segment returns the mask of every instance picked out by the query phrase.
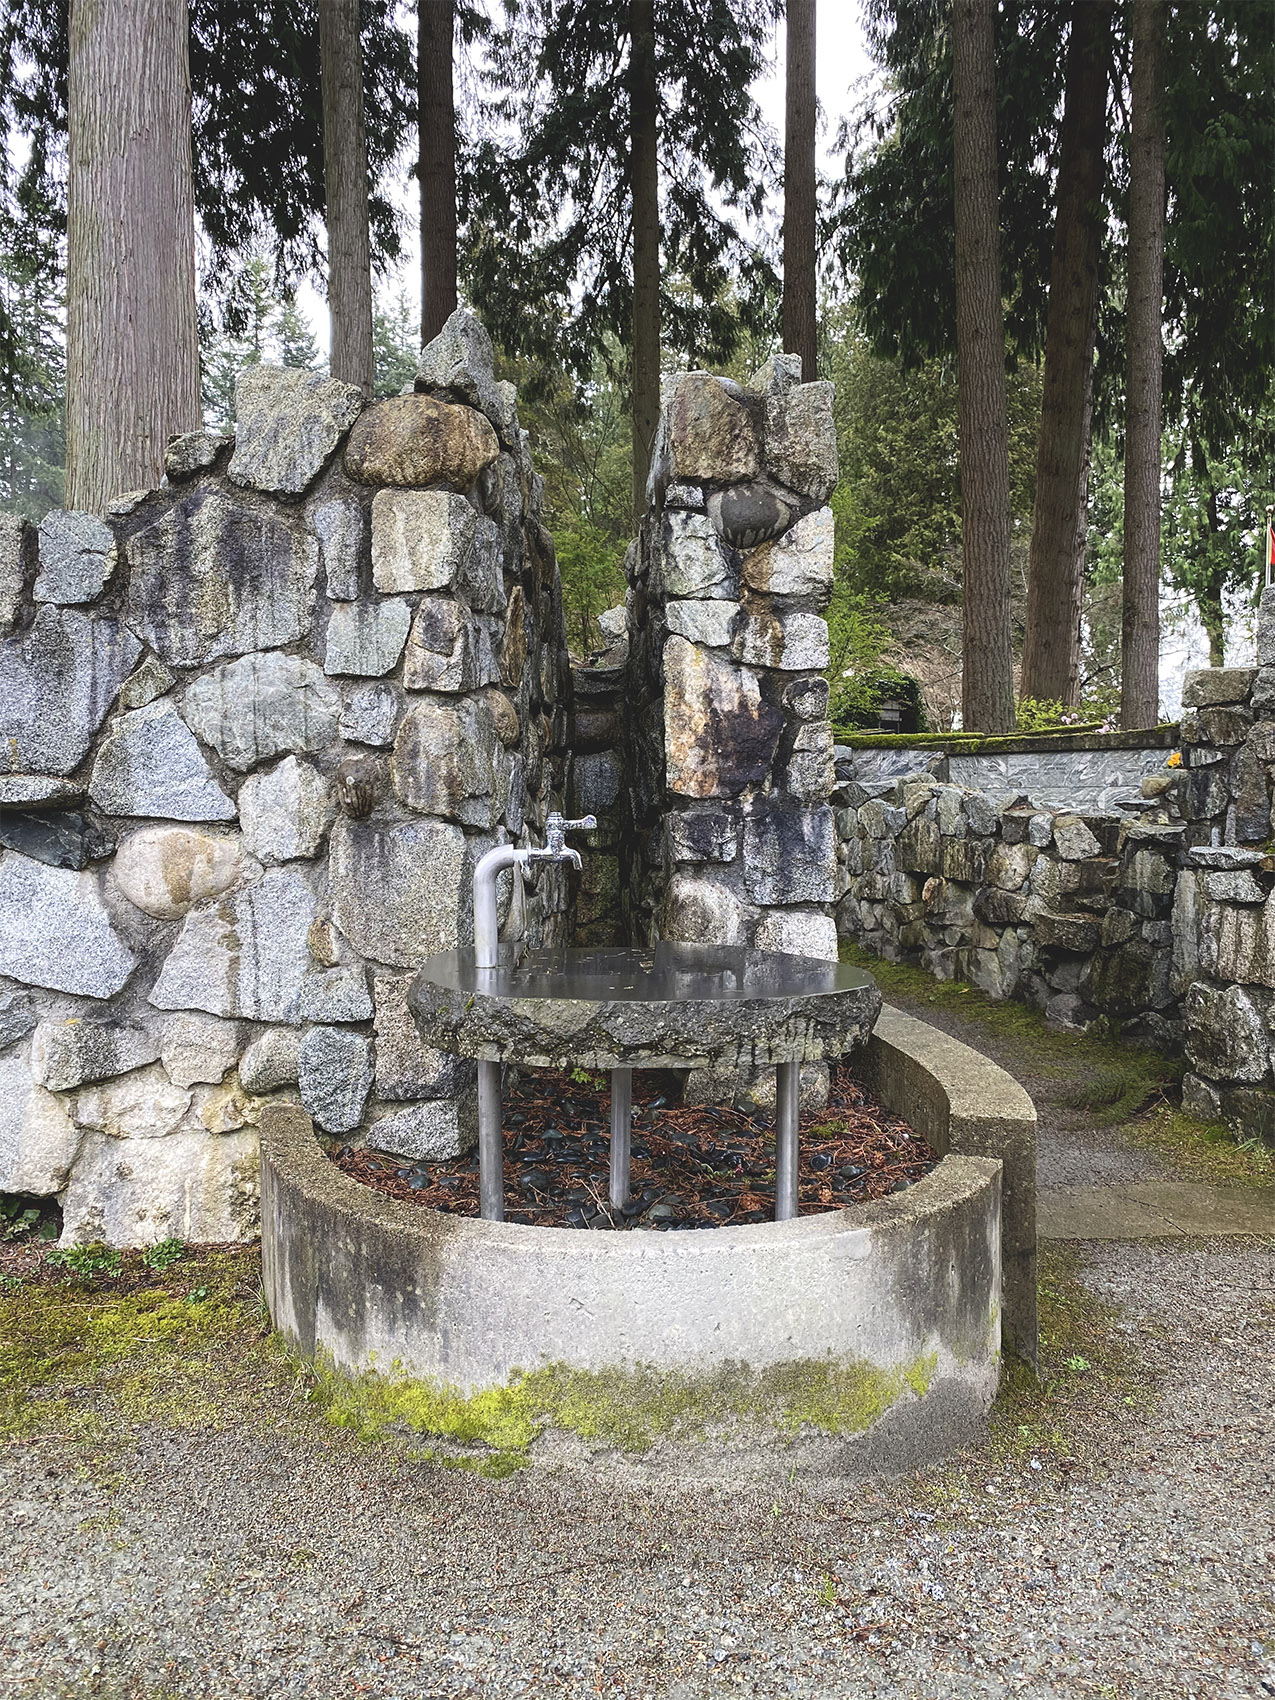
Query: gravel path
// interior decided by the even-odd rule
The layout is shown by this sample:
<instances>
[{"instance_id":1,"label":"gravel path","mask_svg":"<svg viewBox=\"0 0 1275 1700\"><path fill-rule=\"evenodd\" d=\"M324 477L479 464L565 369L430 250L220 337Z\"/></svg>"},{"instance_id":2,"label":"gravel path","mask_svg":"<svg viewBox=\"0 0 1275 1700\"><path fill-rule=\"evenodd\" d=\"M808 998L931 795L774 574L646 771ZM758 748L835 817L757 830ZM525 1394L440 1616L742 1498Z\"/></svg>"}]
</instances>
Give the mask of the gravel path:
<instances>
[{"instance_id":1,"label":"gravel path","mask_svg":"<svg viewBox=\"0 0 1275 1700\"><path fill-rule=\"evenodd\" d=\"M693 1700L715 1695L888 1697L1101 1696L1125 1700L1237 1700L1275 1695L1275 1529L1271 1430L1275 1399L1275 1246L1266 1240L1099 1243L1081 1250L1080 1274L1088 1291L1120 1309L1123 1340L1155 1384L1150 1399L1097 1411L1076 1465L988 1448L945 1467L889 1483L700 1483L615 1469L535 1468L498 1482L467 1476L316 1430L154 1434L87 1473L72 1452L38 1443L0 1447L0 1696L102 1696L117 1700L253 1697L614 1696Z\"/></svg>"}]
</instances>

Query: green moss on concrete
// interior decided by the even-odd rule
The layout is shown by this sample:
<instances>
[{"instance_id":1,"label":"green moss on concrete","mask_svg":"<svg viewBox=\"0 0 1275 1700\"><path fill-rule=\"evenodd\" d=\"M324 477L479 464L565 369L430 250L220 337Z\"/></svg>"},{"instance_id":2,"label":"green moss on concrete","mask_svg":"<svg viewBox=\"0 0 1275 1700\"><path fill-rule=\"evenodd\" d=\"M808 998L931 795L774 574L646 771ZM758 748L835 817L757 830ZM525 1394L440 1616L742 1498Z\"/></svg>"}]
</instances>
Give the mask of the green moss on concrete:
<instances>
[{"instance_id":1,"label":"green moss on concrete","mask_svg":"<svg viewBox=\"0 0 1275 1700\"><path fill-rule=\"evenodd\" d=\"M1072 749L1079 751L1128 748L1173 748L1179 740L1179 724L1165 723L1143 730L1104 732L1101 721L1031 733L977 734L960 732L942 733L874 733L851 727L833 727L836 741L853 749L922 750L951 755L1031 753Z\"/></svg>"},{"instance_id":2,"label":"green moss on concrete","mask_svg":"<svg viewBox=\"0 0 1275 1700\"><path fill-rule=\"evenodd\" d=\"M931 1354L894 1370L830 1360L803 1360L755 1371L737 1363L705 1376L644 1367L585 1371L554 1364L532 1372L515 1372L506 1385L467 1395L455 1388L388 1375L343 1376L326 1364L316 1365L313 1397L325 1410L329 1421L368 1441L403 1428L442 1440L453 1450L428 1456L502 1475L524 1463L534 1441L550 1429L572 1434L592 1445L641 1454L666 1437L692 1441L733 1428L769 1429L789 1437L807 1430L842 1436L865 1432L904 1397L925 1397L938 1361Z\"/></svg>"}]
</instances>

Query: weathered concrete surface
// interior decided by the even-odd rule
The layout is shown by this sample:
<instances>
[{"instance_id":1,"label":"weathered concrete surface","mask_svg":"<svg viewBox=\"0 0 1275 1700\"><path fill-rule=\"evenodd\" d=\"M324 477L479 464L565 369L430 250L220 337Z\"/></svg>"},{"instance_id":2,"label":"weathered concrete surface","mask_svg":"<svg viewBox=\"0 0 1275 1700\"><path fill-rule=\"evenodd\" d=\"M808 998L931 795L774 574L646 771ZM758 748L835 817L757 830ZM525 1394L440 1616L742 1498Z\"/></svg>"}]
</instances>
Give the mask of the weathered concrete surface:
<instances>
[{"instance_id":1,"label":"weathered concrete surface","mask_svg":"<svg viewBox=\"0 0 1275 1700\"><path fill-rule=\"evenodd\" d=\"M1028 1094L1006 1071L975 1050L935 1028L887 1005L882 1008L861 1065L864 1079L883 1106L906 1118L937 1153L958 1152L996 1158L1003 1164L1002 1238L1005 1345L1033 1364L1037 1355L1036 1228L1036 1110Z\"/></svg>"},{"instance_id":2,"label":"weathered concrete surface","mask_svg":"<svg viewBox=\"0 0 1275 1700\"><path fill-rule=\"evenodd\" d=\"M932 1410L942 1432L932 1453L951 1445L956 1408L972 1433L996 1390L999 1350L999 1165L993 1160L952 1155L907 1193L858 1208L803 1219L682 1236L640 1232L593 1235L444 1215L387 1198L348 1179L321 1154L303 1111L271 1105L262 1120L263 1270L274 1323L303 1355L326 1354L347 1373L395 1363L402 1373L474 1391L503 1384L515 1370L557 1363L583 1369L658 1367L705 1374L735 1363L758 1369L812 1361L866 1365L888 1374L929 1366L905 1403L910 1457L926 1455L926 1413Z\"/></svg>"},{"instance_id":3,"label":"weathered concrete surface","mask_svg":"<svg viewBox=\"0 0 1275 1700\"><path fill-rule=\"evenodd\" d=\"M1079 1185L1042 1189L1038 1196L1037 1221L1039 1237L1052 1240L1135 1239L1185 1236L1207 1238L1219 1235L1275 1235L1275 1188L1193 1184L1184 1182L1156 1181L1119 1185Z\"/></svg>"}]
</instances>

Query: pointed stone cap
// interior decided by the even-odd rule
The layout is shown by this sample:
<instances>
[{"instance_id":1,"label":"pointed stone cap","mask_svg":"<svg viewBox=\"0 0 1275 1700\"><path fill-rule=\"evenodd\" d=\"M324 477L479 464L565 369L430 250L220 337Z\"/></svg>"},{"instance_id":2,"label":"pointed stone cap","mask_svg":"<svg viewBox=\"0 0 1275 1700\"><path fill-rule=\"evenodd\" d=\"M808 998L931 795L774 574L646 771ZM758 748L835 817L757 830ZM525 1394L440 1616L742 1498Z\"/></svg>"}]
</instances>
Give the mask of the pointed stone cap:
<instances>
[{"instance_id":1,"label":"pointed stone cap","mask_svg":"<svg viewBox=\"0 0 1275 1700\"><path fill-rule=\"evenodd\" d=\"M494 352L490 336L477 316L469 308L456 308L437 336L422 349L415 379L416 392L445 392L484 413L504 441L513 445L517 434L516 392L512 384L496 381L494 374Z\"/></svg>"}]
</instances>

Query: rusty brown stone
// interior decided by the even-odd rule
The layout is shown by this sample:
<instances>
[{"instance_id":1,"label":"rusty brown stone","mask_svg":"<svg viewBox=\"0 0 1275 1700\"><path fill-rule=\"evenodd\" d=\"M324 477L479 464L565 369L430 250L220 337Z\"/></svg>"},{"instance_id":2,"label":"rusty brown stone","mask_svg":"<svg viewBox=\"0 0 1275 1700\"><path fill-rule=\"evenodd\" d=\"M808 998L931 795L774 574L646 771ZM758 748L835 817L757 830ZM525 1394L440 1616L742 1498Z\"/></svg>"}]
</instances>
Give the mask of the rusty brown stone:
<instances>
[{"instance_id":1,"label":"rusty brown stone","mask_svg":"<svg viewBox=\"0 0 1275 1700\"><path fill-rule=\"evenodd\" d=\"M374 404L360 415L348 439L344 465L350 477L366 485L421 487L440 483L465 491L498 457L499 447L495 431L484 416L469 407L447 403L426 395L393 396Z\"/></svg>"}]
</instances>

